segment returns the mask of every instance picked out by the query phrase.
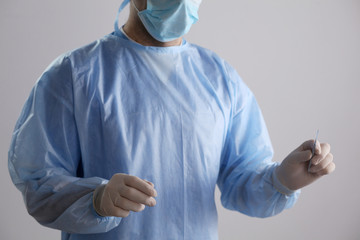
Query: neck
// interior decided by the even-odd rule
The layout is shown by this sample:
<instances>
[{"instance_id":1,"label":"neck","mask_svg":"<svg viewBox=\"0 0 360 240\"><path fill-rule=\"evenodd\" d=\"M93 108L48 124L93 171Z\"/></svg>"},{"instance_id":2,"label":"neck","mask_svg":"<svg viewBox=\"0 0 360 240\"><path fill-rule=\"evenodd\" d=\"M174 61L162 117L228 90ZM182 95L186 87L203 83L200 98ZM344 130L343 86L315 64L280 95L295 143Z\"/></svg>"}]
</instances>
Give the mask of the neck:
<instances>
[{"instance_id":1,"label":"neck","mask_svg":"<svg viewBox=\"0 0 360 240\"><path fill-rule=\"evenodd\" d=\"M128 19L123 29L128 36L133 40L138 43L145 46L167 47L168 47L181 45L182 41L182 37L169 42L161 42L153 38L147 31L137 14L136 10L132 4L130 4L130 14Z\"/></svg>"}]
</instances>

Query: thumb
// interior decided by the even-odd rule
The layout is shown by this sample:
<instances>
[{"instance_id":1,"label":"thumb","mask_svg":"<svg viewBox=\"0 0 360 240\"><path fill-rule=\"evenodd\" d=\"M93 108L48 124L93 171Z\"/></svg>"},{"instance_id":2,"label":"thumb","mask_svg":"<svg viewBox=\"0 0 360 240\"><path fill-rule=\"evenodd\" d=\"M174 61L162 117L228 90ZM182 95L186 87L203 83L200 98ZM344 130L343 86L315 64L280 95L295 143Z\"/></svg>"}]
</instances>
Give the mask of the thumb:
<instances>
[{"instance_id":1,"label":"thumb","mask_svg":"<svg viewBox=\"0 0 360 240\"><path fill-rule=\"evenodd\" d=\"M302 143L297 149L299 151L312 150L314 144L314 140L310 139L312 140L308 140Z\"/></svg>"},{"instance_id":2,"label":"thumb","mask_svg":"<svg viewBox=\"0 0 360 240\"><path fill-rule=\"evenodd\" d=\"M306 150L304 151L297 151L293 152L291 158L293 161L300 162L305 162L310 160L312 156L312 154L311 150Z\"/></svg>"}]
</instances>

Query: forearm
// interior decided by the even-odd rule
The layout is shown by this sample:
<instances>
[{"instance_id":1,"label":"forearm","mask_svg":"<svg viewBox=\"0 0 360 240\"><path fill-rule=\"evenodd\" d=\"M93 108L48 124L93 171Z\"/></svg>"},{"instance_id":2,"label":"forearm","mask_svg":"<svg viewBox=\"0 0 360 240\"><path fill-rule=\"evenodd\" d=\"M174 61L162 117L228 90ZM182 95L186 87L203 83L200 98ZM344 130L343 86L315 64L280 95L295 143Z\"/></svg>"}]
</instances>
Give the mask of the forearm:
<instances>
[{"instance_id":1,"label":"forearm","mask_svg":"<svg viewBox=\"0 0 360 240\"><path fill-rule=\"evenodd\" d=\"M301 191L291 192L284 192L284 188L276 182L274 185L273 176L274 171L278 164L274 163L253 171L244 171L240 174L237 174L235 170L228 176L223 185L222 196L221 198L223 206L229 209L239 211L247 215L257 217L269 217L277 214L284 210L284 209L292 207L295 203Z\"/></svg>"},{"instance_id":2,"label":"forearm","mask_svg":"<svg viewBox=\"0 0 360 240\"><path fill-rule=\"evenodd\" d=\"M67 208L55 221L43 225L49 227L54 228L70 233L86 234L99 233L107 232L116 227L120 224L122 218L118 217L103 217L97 214L93 207L93 192L90 192L79 199L72 205Z\"/></svg>"},{"instance_id":3,"label":"forearm","mask_svg":"<svg viewBox=\"0 0 360 240\"><path fill-rule=\"evenodd\" d=\"M105 184L107 180L100 178L78 178L70 176L55 174L56 170L42 170L34 174L27 176L27 180L16 184L23 195L28 212L42 225L68 232L75 233L97 233L109 231L120 223L121 218L109 217L103 217L98 215L93 208L92 199L94 189L101 184ZM45 177L36 180L35 176L43 175Z\"/></svg>"}]
</instances>

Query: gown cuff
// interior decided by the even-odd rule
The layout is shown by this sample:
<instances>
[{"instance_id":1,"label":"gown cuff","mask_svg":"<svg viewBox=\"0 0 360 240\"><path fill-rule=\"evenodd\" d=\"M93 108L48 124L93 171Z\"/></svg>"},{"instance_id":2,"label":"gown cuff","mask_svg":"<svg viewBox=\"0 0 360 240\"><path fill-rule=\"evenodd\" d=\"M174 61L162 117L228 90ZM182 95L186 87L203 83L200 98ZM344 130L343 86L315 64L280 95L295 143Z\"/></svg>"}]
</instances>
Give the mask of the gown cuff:
<instances>
[{"instance_id":1,"label":"gown cuff","mask_svg":"<svg viewBox=\"0 0 360 240\"><path fill-rule=\"evenodd\" d=\"M280 193L285 195L289 195L294 194L292 193L296 192L296 190L292 190L283 185L278 178L276 174L276 168L274 168L272 175L272 179L274 188Z\"/></svg>"}]
</instances>

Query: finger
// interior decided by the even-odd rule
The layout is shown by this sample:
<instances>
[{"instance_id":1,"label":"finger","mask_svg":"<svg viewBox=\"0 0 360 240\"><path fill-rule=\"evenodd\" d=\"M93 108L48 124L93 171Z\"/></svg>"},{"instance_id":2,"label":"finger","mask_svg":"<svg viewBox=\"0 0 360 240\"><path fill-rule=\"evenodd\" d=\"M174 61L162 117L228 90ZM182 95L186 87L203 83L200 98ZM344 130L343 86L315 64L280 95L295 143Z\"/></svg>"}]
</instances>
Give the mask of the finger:
<instances>
[{"instance_id":1,"label":"finger","mask_svg":"<svg viewBox=\"0 0 360 240\"><path fill-rule=\"evenodd\" d=\"M335 170L335 166L336 167L334 162L331 162L327 167L320 171L316 173L317 175L321 176L326 175L331 173Z\"/></svg>"},{"instance_id":2,"label":"finger","mask_svg":"<svg viewBox=\"0 0 360 240\"><path fill-rule=\"evenodd\" d=\"M125 185L126 186L122 186L119 191L120 195L120 196L137 203L143 204L149 206L155 206L156 204L156 200L152 197L136 189Z\"/></svg>"},{"instance_id":3,"label":"finger","mask_svg":"<svg viewBox=\"0 0 360 240\"><path fill-rule=\"evenodd\" d=\"M321 143L321 154L324 156L328 155L330 152L331 148L330 144L326 143Z\"/></svg>"},{"instance_id":4,"label":"finger","mask_svg":"<svg viewBox=\"0 0 360 240\"><path fill-rule=\"evenodd\" d=\"M323 170L324 169L332 162L333 162L333 156L330 152L323 160L316 165L314 164L312 165L309 171L313 173L316 173Z\"/></svg>"},{"instance_id":5,"label":"finger","mask_svg":"<svg viewBox=\"0 0 360 240\"><path fill-rule=\"evenodd\" d=\"M145 205L144 204L140 204L129 200L125 198L120 196L121 197L118 197L114 203L115 206L124 210L136 212L139 212L145 209Z\"/></svg>"},{"instance_id":6,"label":"finger","mask_svg":"<svg viewBox=\"0 0 360 240\"><path fill-rule=\"evenodd\" d=\"M154 189L154 184L152 182L145 180L144 181L152 186L154 191L154 195L152 196L157 197L157 192L155 188Z\"/></svg>"},{"instance_id":7,"label":"finger","mask_svg":"<svg viewBox=\"0 0 360 240\"><path fill-rule=\"evenodd\" d=\"M129 215L130 211L122 209L122 208L112 205L103 210L101 215L104 216L112 216L125 218L126 217Z\"/></svg>"},{"instance_id":8,"label":"finger","mask_svg":"<svg viewBox=\"0 0 360 240\"><path fill-rule=\"evenodd\" d=\"M322 143L320 144L321 150L320 149L319 153L315 153L315 154L312 160L312 164L316 165L320 163L330 152L331 147L330 146L328 143Z\"/></svg>"},{"instance_id":9,"label":"finger","mask_svg":"<svg viewBox=\"0 0 360 240\"><path fill-rule=\"evenodd\" d=\"M153 196L154 197L156 196L156 192L154 188L149 184L143 180L135 176L130 176L129 174L124 180L125 184L138 190L149 196Z\"/></svg>"},{"instance_id":10,"label":"finger","mask_svg":"<svg viewBox=\"0 0 360 240\"><path fill-rule=\"evenodd\" d=\"M147 180L144 180L144 181L153 187L154 187L154 184L151 182Z\"/></svg>"},{"instance_id":11,"label":"finger","mask_svg":"<svg viewBox=\"0 0 360 240\"><path fill-rule=\"evenodd\" d=\"M314 154L316 155L317 154L321 154L322 151L321 144L319 141L316 141L315 149Z\"/></svg>"}]
</instances>

